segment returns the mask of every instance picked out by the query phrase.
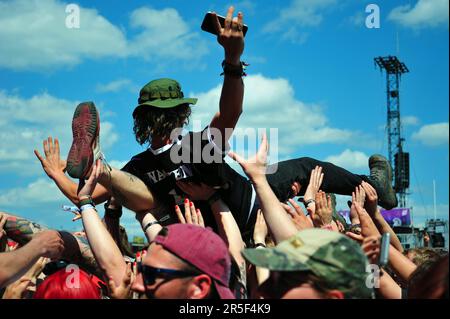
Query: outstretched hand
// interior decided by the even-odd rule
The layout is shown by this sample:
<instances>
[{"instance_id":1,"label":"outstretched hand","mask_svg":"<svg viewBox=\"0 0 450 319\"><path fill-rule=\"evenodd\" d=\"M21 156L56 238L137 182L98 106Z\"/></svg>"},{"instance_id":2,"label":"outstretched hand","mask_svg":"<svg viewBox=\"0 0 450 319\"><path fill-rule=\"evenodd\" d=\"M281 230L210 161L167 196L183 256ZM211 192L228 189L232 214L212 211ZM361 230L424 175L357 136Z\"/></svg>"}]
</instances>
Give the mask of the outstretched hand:
<instances>
[{"instance_id":1,"label":"outstretched hand","mask_svg":"<svg viewBox=\"0 0 450 319\"><path fill-rule=\"evenodd\" d=\"M60 158L60 148L58 139L56 137L53 142L52 137L48 137L48 139L43 141L43 147L45 158L40 154L38 150L35 149L34 152L36 156L39 160L45 172L49 177L53 179L59 174L64 174L66 167L66 161Z\"/></svg>"},{"instance_id":2,"label":"outstretched hand","mask_svg":"<svg viewBox=\"0 0 450 319\"><path fill-rule=\"evenodd\" d=\"M359 235L349 232L346 234L351 238L355 240L360 241L361 241L365 238L372 236L380 236L380 232L379 232L370 216L364 208L357 202L353 202L352 206L355 210L355 211L358 216L360 222L361 228L361 234Z\"/></svg>"},{"instance_id":3,"label":"outstretched hand","mask_svg":"<svg viewBox=\"0 0 450 319\"><path fill-rule=\"evenodd\" d=\"M298 230L301 230L314 227L311 221L305 214L303 210L293 199L289 199L288 201L292 206L282 203L281 204L285 210L290 216L291 217L293 222Z\"/></svg>"},{"instance_id":4,"label":"outstretched hand","mask_svg":"<svg viewBox=\"0 0 450 319\"><path fill-rule=\"evenodd\" d=\"M103 164L101 159L98 159L96 163L94 164L92 168L92 172L88 180L86 182L82 179L79 180L78 192L78 196L81 200L82 197L92 196L92 194L94 190L97 183L99 177L102 173L104 168L103 169Z\"/></svg>"},{"instance_id":5,"label":"outstretched hand","mask_svg":"<svg viewBox=\"0 0 450 319\"><path fill-rule=\"evenodd\" d=\"M320 190L315 196L316 209L313 217L313 221L316 227L320 227L331 224L333 220L332 219L333 207L332 209L331 197L325 193Z\"/></svg>"},{"instance_id":6,"label":"outstretched hand","mask_svg":"<svg viewBox=\"0 0 450 319\"><path fill-rule=\"evenodd\" d=\"M179 222L183 224L191 224L196 225L201 227L205 227L204 220L202 215L200 209L196 209L196 208L193 202L188 199L185 199L184 204L184 217L179 206L177 204L175 207L175 211L177 215Z\"/></svg>"},{"instance_id":7,"label":"outstretched hand","mask_svg":"<svg viewBox=\"0 0 450 319\"><path fill-rule=\"evenodd\" d=\"M324 175L324 173L322 173L322 167L318 166L316 166L311 172L309 183L304 195L304 199L305 203L306 201L311 199L315 200L316 193L318 192L322 183Z\"/></svg>"},{"instance_id":8,"label":"outstretched hand","mask_svg":"<svg viewBox=\"0 0 450 319\"><path fill-rule=\"evenodd\" d=\"M256 184L266 179L267 160L267 156L269 147L266 134L264 134L262 138L261 144L259 148L257 153L252 157L246 160L242 157L234 152L230 151L228 155L234 160L238 162L246 174L253 183Z\"/></svg>"},{"instance_id":9,"label":"outstretched hand","mask_svg":"<svg viewBox=\"0 0 450 319\"><path fill-rule=\"evenodd\" d=\"M369 214L370 216L374 216L378 209L378 196L376 190L368 183L363 181L362 183L362 187L365 192L365 202L364 206Z\"/></svg>"},{"instance_id":10,"label":"outstretched hand","mask_svg":"<svg viewBox=\"0 0 450 319\"><path fill-rule=\"evenodd\" d=\"M111 276L108 281L108 285L110 292L111 298L116 299L127 299L130 297L131 287L133 280L132 276L131 263L128 263L126 267L126 272L121 282L118 286L115 284L114 280Z\"/></svg>"},{"instance_id":11,"label":"outstretched hand","mask_svg":"<svg viewBox=\"0 0 450 319\"><path fill-rule=\"evenodd\" d=\"M220 45L222 45L225 51L225 58L226 62L236 65L240 63L240 56L242 55L244 48L243 21L243 16L242 11L238 13L237 17L233 17L234 7L230 6L227 13L224 24L224 27L221 26L216 13L212 13L212 18L214 22L214 26L218 35L217 39Z\"/></svg>"}]
</instances>

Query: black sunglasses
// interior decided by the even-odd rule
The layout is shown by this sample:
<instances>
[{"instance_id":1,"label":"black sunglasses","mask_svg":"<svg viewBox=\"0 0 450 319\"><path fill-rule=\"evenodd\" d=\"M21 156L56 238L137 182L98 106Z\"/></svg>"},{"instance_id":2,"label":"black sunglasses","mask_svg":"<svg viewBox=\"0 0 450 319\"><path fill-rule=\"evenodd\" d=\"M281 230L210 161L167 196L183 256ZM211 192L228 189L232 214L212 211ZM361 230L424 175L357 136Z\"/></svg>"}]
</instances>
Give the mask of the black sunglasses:
<instances>
[{"instance_id":1,"label":"black sunglasses","mask_svg":"<svg viewBox=\"0 0 450 319\"><path fill-rule=\"evenodd\" d=\"M167 278L179 278L197 276L198 273L169 269L160 268L156 268L149 266L144 265L141 263L137 263L138 270L143 276L143 281L146 286L151 285L155 283L156 278L162 277Z\"/></svg>"}]
</instances>

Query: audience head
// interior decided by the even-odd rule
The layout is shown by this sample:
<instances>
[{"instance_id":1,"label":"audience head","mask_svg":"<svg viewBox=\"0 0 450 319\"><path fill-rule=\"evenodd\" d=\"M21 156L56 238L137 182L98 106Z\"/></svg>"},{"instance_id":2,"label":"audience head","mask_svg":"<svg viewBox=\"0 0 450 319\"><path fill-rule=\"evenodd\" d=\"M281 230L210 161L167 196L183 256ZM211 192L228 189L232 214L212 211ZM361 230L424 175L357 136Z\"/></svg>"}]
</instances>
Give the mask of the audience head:
<instances>
[{"instance_id":1,"label":"audience head","mask_svg":"<svg viewBox=\"0 0 450 319\"><path fill-rule=\"evenodd\" d=\"M259 267L267 268L271 271L269 279L261 285L259 290L261 295L266 298L322 299L327 298L373 298L373 290L366 286L368 260L358 245L350 239L336 232L320 229L307 229L301 231L289 239L282 242L274 248L262 249L245 249L243 253L245 258L251 263Z\"/></svg>"},{"instance_id":2,"label":"audience head","mask_svg":"<svg viewBox=\"0 0 450 319\"><path fill-rule=\"evenodd\" d=\"M189 224L174 224L163 228L150 246L141 266L140 271L133 285L133 290L147 294L148 298L200 299L210 299L214 298L229 299L235 299L229 287L231 263L227 247L224 241L216 234L209 229Z\"/></svg>"},{"instance_id":3,"label":"audience head","mask_svg":"<svg viewBox=\"0 0 450 319\"><path fill-rule=\"evenodd\" d=\"M36 299L101 299L102 296L98 278L90 274L79 268L71 268L75 271L68 271L68 268L62 268L54 273L45 278L45 279L37 288L33 298Z\"/></svg>"}]
</instances>

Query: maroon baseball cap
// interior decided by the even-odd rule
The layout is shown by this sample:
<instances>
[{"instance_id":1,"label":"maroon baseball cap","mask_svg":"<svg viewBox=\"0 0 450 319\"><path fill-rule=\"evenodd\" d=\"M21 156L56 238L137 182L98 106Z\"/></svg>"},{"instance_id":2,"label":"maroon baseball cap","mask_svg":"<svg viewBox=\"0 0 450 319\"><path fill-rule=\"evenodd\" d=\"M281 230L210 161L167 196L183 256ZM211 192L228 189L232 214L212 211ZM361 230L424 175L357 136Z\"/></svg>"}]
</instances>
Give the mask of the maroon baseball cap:
<instances>
[{"instance_id":1,"label":"maroon baseball cap","mask_svg":"<svg viewBox=\"0 0 450 319\"><path fill-rule=\"evenodd\" d=\"M211 229L189 224L173 224L166 227L168 231L163 235L159 235L155 238L154 242L162 246L167 250L194 266L205 274L209 275L213 280L216 289L221 299L236 299L229 287L231 264L230 256L225 242L216 234Z\"/></svg>"}]
</instances>

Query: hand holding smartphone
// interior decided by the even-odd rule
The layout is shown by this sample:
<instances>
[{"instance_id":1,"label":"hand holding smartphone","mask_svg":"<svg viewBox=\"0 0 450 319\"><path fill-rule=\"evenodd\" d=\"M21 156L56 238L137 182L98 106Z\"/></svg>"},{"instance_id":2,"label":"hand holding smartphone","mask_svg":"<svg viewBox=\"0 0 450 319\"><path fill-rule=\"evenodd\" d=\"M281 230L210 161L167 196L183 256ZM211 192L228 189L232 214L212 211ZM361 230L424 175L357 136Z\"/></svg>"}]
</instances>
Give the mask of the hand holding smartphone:
<instances>
[{"instance_id":1,"label":"hand holding smartphone","mask_svg":"<svg viewBox=\"0 0 450 319\"><path fill-rule=\"evenodd\" d=\"M214 20L215 18L211 11L205 14L201 27L202 30L213 34L218 35L214 25L215 24ZM219 21L222 28L224 28L225 24L225 17L218 15L217 16L217 17ZM248 26L244 24L243 27L242 31L245 38L246 33L248 29Z\"/></svg>"}]
</instances>

